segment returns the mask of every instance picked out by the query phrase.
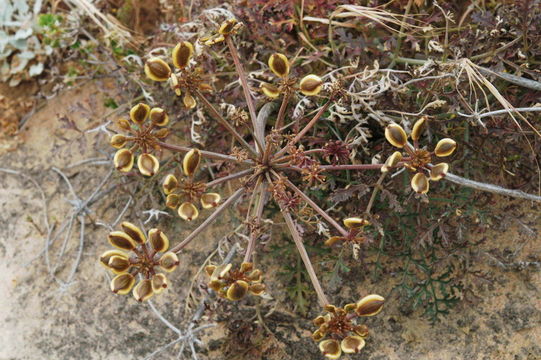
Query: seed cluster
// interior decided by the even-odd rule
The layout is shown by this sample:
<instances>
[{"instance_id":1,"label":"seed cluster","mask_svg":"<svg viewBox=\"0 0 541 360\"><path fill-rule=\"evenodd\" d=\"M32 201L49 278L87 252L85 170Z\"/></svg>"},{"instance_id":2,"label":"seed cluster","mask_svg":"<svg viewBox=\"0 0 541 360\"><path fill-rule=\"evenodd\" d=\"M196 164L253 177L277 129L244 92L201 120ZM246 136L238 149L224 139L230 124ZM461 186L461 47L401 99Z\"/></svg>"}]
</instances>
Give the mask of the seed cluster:
<instances>
[{"instance_id":1,"label":"seed cluster","mask_svg":"<svg viewBox=\"0 0 541 360\"><path fill-rule=\"evenodd\" d=\"M198 91L209 91L213 88L202 79L203 70L199 67L189 65L194 55L194 47L189 41L184 41L177 44L172 52L171 58L176 71L172 72L170 66L162 59L158 57L153 57L148 60L145 65L145 73L149 79L160 82L169 80L169 84L177 96L181 96L184 91L183 103L186 108L190 109L194 108L197 104L193 94Z\"/></svg>"},{"instance_id":2,"label":"seed cluster","mask_svg":"<svg viewBox=\"0 0 541 360\"><path fill-rule=\"evenodd\" d=\"M348 234L345 236L333 236L325 241L325 245L331 246L338 242L350 243L359 245L365 243L366 239L364 232L364 227L371 225L370 221L361 218L355 217L347 218L342 221L348 230Z\"/></svg>"},{"instance_id":3,"label":"seed cluster","mask_svg":"<svg viewBox=\"0 0 541 360\"><path fill-rule=\"evenodd\" d=\"M192 149L184 156L183 163L183 168L184 176L180 182L173 174L167 175L163 183L163 192L167 195L166 206L172 209L178 209L178 215L183 219L189 221L195 220L199 215L199 210L195 204L199 201L204 209L216 207L219 203L222 197L217 193L205 193L206 185L201 182L194 181L194 177L199 167L201 156L199 149Z\"/></svg>"},{"instance_id":4,"label":"seed cluster","mask_svg":"<svg viewBox=\"0 0 541 360\"><path fill-rule=\"evenodd\" d=\"M109 234L108 239L110 244L120 250L108 250L100 256L100 263L116 275L112 280L110 285L112 292L123 295L128 294L133 289L133 295L137 301L141 302L147 300L155 294L160 294L168 285L166 275L157 271L157 267L166 272L171 272L178 266L179 262L177 255L172 252L166 252L169 247L169 241L166 235L158 229L150 229L147 236L134 224L127 222L121 223L122 231L114 231ZM138 273L143 278L134 286ZM130 251L130 255L124 251Z\"/></svg>"},{"instance_id":5,"label":"seed cluster","mask_svg":"<svg viewBox=\"0 0 541 360\"><path fill-rule=\"evenodd\" d=\"M364 325L358 325L355 320L360 317L372 316L376 315L382 310L384 303L384 298L374 293L363 298L358 302L345 305L343 308L328 304L324 308L327 314L319 316L312 321L319 328L312 334L312 338L319 343L320 350L325 357L331 359L338 359L342 353L350 354L359 352L365 345L365 338L369 335L368 327Z\"/></svg>"},{"instance_id":6,"label":"seed cluster","mask_svg":"<svg viewBox=\"0 0 541 360\"><path fill-rule=\"evenodd\" d=\"M253 263L249 262L243 262L238 269L232 269L232 264L227 264L218 266L210 265L205 268L207 274L210 278L208 286L215 291L220 297L228 299L232 301L237 301L243 298L249 293L258 296L263 294L265 290L265 285L261 283L262 279L262 272L258 269L254 269Z\"/></svg>"},{"instance_id":7,"label":"seed cluster","mask_svg":"<svg viewBox=\"0 0 541 360\"><path fill-rule=\"evenodd\" d=\"M130 118L131 122L125 119L120 119L116 122L122 130L127 131L129 135L119 134L113 135L110 140L110 145L120 150L115 153L114 162L116 169L122 172L128 172L132 169L135 157L134 153L138 150L142 151L137 160L137 164L140 174L147 176L153 176L159 169L159 160L150 152L162 150L158 143L169 135L169 129L163 127L167 125L169 121L169 115L161 108L150 108L147 104L139 103L130 110ZM132 145L128 148L125 147L130 144Z\"/></svg>"},{"instance_id":8,"label":"seed cluster","mask_svg":"<svg viewBox=\"0 0 541 360\"><path fill-rule=\"evenodd\" d=\"M279 78L277 85L270 84L265 82L261 84L261 89L265 95L272 99L276 99L282 94L289 94L295 91L299 91L306 96L310 96L317 95L321 90L323 83L322 79L316 75L310 74L301 79L298 86L296 85L297 79L290 77L290 63L286 56L280 53L273 53L268 60L269 69Z\"/></svg>"},{"instance_id":9,"label":"seed cluster","mask_svg":"<svg viewBox=\"0 0 541 360\"><path fill-rule=\"evenodd\" d=\"M406 158L398 151L392 154L381 169L382 172L388 172L390 168L395 167L400 164L415 173L411 180L411 188L418 193L425 194L429 191L429 180L438 181L444 177L448 171L449 165L445 163L432 164L432 155L439 157L446 157L451 155L456 149L456 143L453 139L447 138L441 139L437 144L433 152L429 152L419 146L419 139L423 131L427 125L427 121L426 117L421 117L414 125L411 134L413 145L408 142L408 137L402 126L395 124L387 125L385 132L386 139L394 146L406 150Z\"/></svg>"}]
</instances>

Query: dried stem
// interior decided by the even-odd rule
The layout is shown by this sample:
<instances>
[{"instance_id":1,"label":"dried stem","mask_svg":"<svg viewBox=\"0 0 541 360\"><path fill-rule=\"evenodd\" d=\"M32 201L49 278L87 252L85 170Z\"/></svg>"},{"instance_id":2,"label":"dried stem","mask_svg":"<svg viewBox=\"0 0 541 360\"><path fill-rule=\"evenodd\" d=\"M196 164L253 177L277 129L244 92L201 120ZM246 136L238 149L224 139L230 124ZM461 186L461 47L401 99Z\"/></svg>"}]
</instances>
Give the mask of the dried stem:
<instances>
[{"instance_id":1,"label":"dried stem","mask_svg":"<svg viewBox=\"0 0 541 360\"><path fill-rule=\"evenodd\" d=\"M171 249L170 251L177 253L179 252L186 246L200 233L209 225L230 205L235 201L247 190L243 187L241 187L234 193L223 203L202 223L180 243Z\"/></svg>"},{"instance_id":2,"label":"dried stem","mask_svg":"<svg viewBox=\"0 0 541 360\"><path fill-rule=\"evenodd\" d=\"M477 113L469 115L458 112L457 113L461 116L471 118L471 117L475 117L479 119L486 117L494 116L504 114L516 112L532 112L541 111L541 106L536 106L538 107L523 107L511 109L504 109L492 111L484 113Z\"/></svg>"},{"instance_id":3,"label":"dried stem","mask_svg":"<svg viewBox=\"0 0 541 360\"><path fill-rule=\"evenodd\" d=\"M194 90L194 93L216 120L230 132L240 144L254 156L257 157L257 153L244 139L234 128L234 127L226 121L223 117L215 108L205 97L199 90Z\"/></svg>"},{"instance_id":4,"label":"dried stem","mask_svg":"<svg viewBox=\"0 0 541 360\"><path fill-rule=\"evenodd\" d=\"M285 118L285 115L289 101L291 94L288 90L283 97L282 101L276 121L274 128L279 130L282 126L283 122Z\"/></svg>"},{"instance_id":5,"label":"dried stem","mask_svg":"<svg viewBox=\"0 0 541 360\"><path fill-rule=\"evenodd\" d=\"M261 219L265 203L265 198L266 194L265 183L261 182L254 190L255 191L259 190L259 197L257 203L255 214L256 222L255 226L259 226L261 222ZM245 256L243 262L250 262L255 246L257 235L251 230L248 245L246 249Z\"/></svg>"},{"instance_id":6,"label":"dried stem","mask_svg":"<svg viewBox=\"0 0 541 360\"><path fill-rule=\"evenodd\" d=\"M350 165L324 165L320 166L320 168L326 171L355 170L379 170L384 165L382 164L352 164ZM397 166L401 165L399 163Z\"/></svg>"},{"instance_id":7,"label":"dried stem","mask_svg":"<svg viewBox=\"0 0 541 360\"><path fill-rule=\"evenodd\" d=\"M320 168L325 171L333 171L356 170L380 170L383 164L353 164L349 165L321 165ZM293 166L289 164L273 164L273 168L277 169L288 170L293 170L298 172L302 172L303 170L301 167ZM401 167L404 163L398 163L396 167Z\"/></svg>"},{"instance_id":8,"label":"dried stem","mask_svg":"<svg viewBox=\"0 0 541 360\"><path fill-rule=\"evenodd\" d=\"M404 20L401 24L399 31L397 42L397 45L393 53L395 57L400 51L402 45L403 37L405 36L404 31L405 26L406 24L407 18L410 12L412 4L413 4L413 0L408 0L408 2L405 9ZM389 66L390 68L394 67L395 63L395 62L394 58L392 62Z\"/></svg>"},{"instance_id":9,"label":"dried stem","mask_svg":"<svg viewBox=\"0 0 541 360\"><path fill-rule=\"evenodd\" d=\"M296 246L302 259L311 281L314 288L318 297L319 302L322 307L330 303L329 302L320 284L305 248L303 244L302 239L288 210L283 208L280 204L281 211L284 218L294 240Z\"/></svg>"},{"instance_id":10,"label":"dried stem","mask_svg":"<svg viewBox=\"0 0 541 360\"><path fill-rule=\"evenodd\" d=\"M287 147L295 144L310 130L321 117L325 112L333 101L332 96L320 109L308 124L283 148L275 154L275 157L279 157L287 151Z\"/></svg>"},{"instance_id":11,"label":"dried stem","mask_svg":"<svg viewBox=\"0 0 541 360\"><path fill-rule=\"evenodd\" d=\"M274 128L275 129L279 129L282 125L285 115L289 101L290 96L290 92L288 91L283 97L282 101L276 121ZM271 142L267 142L265 150L263 163L267 163L271 154L271 146L272 146Z\"/></svg>"},{"instance_id":12,"label":"dried stem","mask_svg":"<svg viewBox=\"0 0 541 360\"><path fill-rule=\"evenodd\" d=\"M369 215L376 198L376 196L381 187L381 185L387 174L386 172L381 174L377 182L371 195L371 197L365 211L366 214Z\"/></svg>"},{"instance_id":13,"label":"dried stem","mask_svg":"<svg viewBox=\"0 0 541 360\"><path fill-rule=\"evenodd\" d=\"M226 41L234 62L243 90L244 94L247 104L255 135L254 138L260 150L258 151L262 152L264 148L262 145L264 142L264 134L260 133L256 122L257 120L254 101L251 95L245 72L241 62L240 63L238 52L230 36L226 36Z\"/></svg>"},{"instance_id":14,"label":"dried stem","mask_svg":"<svg viewBox=\"0 0 541 360\"><path fill-rule=\"evenodd\" d=\"M322 217L340 232L342 236L347 236L348 232L337 222L322 209L302 191L298 188L286 178L285 181L286 185L289 187L297 194Z\"/></svg>"},{"instance_id":15,"label":"dried stem","mask_svg":"<svg viewBox=\"0 0 541 360\"><path fill-rule=\"evenodd\" d=\"M207 183L206 186L207 188L210 187L232 180L246 176L252 173L254 169L247 169L242 171L228 175Z\"/></svg>"},{"instance_id":16,"label":"dried stem","mask_svg":"<svg viewBox=\"0 0 541 360\"><path fill-rule=\"evenodd\" d=\"M479 182L464 178L451 173L447 173L444 179L462 186L469 187L474 189L493 193L512 197L525 199L534 201L541 202L541 196L531 194L518 190L507 189L496 185Z\"/></svg>"},{"instance_id":17,"label":"dried stem","mask_svg":"<svg viewBox=\"0 0 541 360\"><path fill-rule=\"evenodd\" d=\"M202 150L200 150L201 155L206 158L218 160L230 161L239 163L252 164L254 163L250 160L238 160L236 157L229 155ZM168 150L175 152L180 152L184 153L188 152L194 148L191 147L175 145L163 142L157 142L156 144L161 147Z\"/></svg>"}]
</instances>

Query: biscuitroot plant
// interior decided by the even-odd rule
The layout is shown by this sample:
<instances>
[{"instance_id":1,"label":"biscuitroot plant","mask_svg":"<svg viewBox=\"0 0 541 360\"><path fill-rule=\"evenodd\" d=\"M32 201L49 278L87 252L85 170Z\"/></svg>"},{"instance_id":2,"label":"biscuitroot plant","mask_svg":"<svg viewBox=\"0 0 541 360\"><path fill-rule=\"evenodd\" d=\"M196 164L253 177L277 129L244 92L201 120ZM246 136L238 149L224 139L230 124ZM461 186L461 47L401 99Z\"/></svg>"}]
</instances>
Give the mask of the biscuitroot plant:
<instances>
[{"instance_id":1,"label":"biscuitroot plant","mask_svg":"<svg viewBox=\"0 0 541 360\"><path fill-rule=\"evenodd\" d=\"M136 226L128 222L121 223L122 230L110 232L109 243L119 249L106 251L99 260L116 275L111 282L111 289L118 294L132 293L136 300L143 301L163 291L169 281L161 271L170 272L180 263L177 255L228 209L240 201L246 201L245 227L248 233L243 259L240 264L210 265L206 267L209 288L222 298L236 302L248 295L264 294L263 271L255 267L252 259L261 238L264 209L271 200L276 203L303 262L320 304L325 313L313 320L318 329L312 334L326 358L336 359L343 353L357 353L363 348L368 331L366 325L358 323L359 318L378 314L383 309L384 297L369 293L342 307L332 305L320 282L304 245L297 218L302 207L308 207L333 229L334 235L324 240L326 245L344 244L361 245L366 239L364 228L369 225L371 200L364 218L353 215L343 220L342 226L303 191L314 184L324 183L329 172L346 171L379 171L383 178L387 173L404 169L411 172L411 188L422 197L428 192L430 182L448 179L462 185L539 201L537 196L472 181L449 174L449 163L436 163L436 159L450 156L457 149L457 142L448 138L441 139L432 152L422 145L423 130L430 125L427 118L421 118L415 123L409 136L399 124L389 124L385 130L385 137L391 145L402 150L391 153L383 164L350 164L350 145L337 140L329 140L320 147L307 149L303 143L308 133L325 115L332 103L349 101L344 78L328 84L317 74L308 74L299 79L292 74L290 61L284 54L274 53L268 59L268 67L278 81L259 85L262 95L281 104L272 124L263 117L258 117L258 107L233 38L242 25L230 18L214 34L198 41L197 47L226 46L235 67L248 109L248 121L241 130L211 102L209 95L212 88L197 63L196 46L188 41L182 41L172 49L171 58L151 57L145 62L144 73L151 80L168 84L187 110L201 106L230 134L235 145L231 153L220 153L178 145L167 141L169 117L165 109L137 103L129 113L129 120L123 118L117 122L120 132L111 138L111 145L118 149L114 157L114 166L122 173L134 175L133 167L137 164L138 172L143 176L159 178L166 200L164 206L174 210L183 221L190 222L202 215L207 217L190 234L173 245L160 229L151 229L146 235ZM310 119L293 119L287 106L298 96L312 96L322 103ZM211 181L202 180L198 171L204 158L229 163L230 172ZM170 173L160 172L160 159L182 155L182 167ZM223 200L218 187L230 183L234 191Z\"/></svg>"}]
</instances>

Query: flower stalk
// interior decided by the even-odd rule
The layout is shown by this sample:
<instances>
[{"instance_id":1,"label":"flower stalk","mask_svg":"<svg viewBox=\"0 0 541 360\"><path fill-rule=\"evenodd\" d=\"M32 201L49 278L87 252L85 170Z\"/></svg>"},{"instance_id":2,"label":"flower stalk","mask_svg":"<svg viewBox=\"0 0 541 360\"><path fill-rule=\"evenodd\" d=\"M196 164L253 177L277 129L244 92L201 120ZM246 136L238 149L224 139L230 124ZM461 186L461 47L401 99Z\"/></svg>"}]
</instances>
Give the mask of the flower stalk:
<instances>
[{"instance_id":1,"label":"flower stalk","mask_svg":"<svg viewBox=\"0 0 541 360\"><path fill-rule=\"evenodd\" d=\"M316 292L320 306L324 306L330 304L324 292L318 279L309 257L303 244L302 239L298 231L290 213L287 209L284 209L282 205L280 205L281 211L290 232L301 257L313 286Z\"/></svg>"}]
</instances>

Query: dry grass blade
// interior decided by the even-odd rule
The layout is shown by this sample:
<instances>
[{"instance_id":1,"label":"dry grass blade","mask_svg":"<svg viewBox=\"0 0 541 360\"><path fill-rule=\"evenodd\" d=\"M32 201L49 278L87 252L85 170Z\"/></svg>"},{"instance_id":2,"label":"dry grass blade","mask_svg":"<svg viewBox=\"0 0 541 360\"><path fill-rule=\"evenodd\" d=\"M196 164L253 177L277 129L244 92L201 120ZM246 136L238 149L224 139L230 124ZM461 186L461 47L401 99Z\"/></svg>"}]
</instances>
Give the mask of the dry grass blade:
<instances>
[{"instance_id":1,"label":"dry grass blade","mask_svg":"<svg viewBox=\"0 0 541 360\"><path fill-rule=\"evenodd\" d=\"M88 0L69 0L68 3L72 5L72 6L81 10L88 15L101 30L105 33L105 37L109 37L117 39L122 43L130 44L134 44L130 31L120 24L118 22L115 18L110 15L105 15Z\"/></svg>"},{"instance_id":2,"label":"dry grass blade","mask_svg":"<svg viewBox=\"0 0 541 360\"><path fill-rule=\"evenodd\" d=\"M476 92L475 87L481 90L486 103L488 107L489 101L484 89L485 88L493 95L509 114L517 126L522 130L522 128L520 124L513 114L513 113L526 123L537 135L541 137L541 134L520 112L516 111L514 107L485 76L481 72L481 67L475 64L470 59L465 58L451 62L451 66L458 68L459 75L463 72L465 72L469 82L471 91L474 93Z\"/></svg>"},{"instance_id":3,"label":"dry grass blade","mask_svg":"<svg viewBox=\"0 0 541 360\"><path fill-rule=\"evenodd\" d=\"M325 24L330 24L333 26L355 28L358 26L355 21L334 21L333 18L340 19L346 19L353 18L357 20L362 18L371 20L380 25L393 32L399 32L399 30L389 25L390 24L397 26L400 28L412 30L417 29L421 29L421 27L407 22L408 19L412 19L413 17L392 13L380 8L374 8L356 5L341 5L334 11L328 19L308 16L304 17L302 21L311 22L317 22Z\"/></svg>"}]
</instances>

